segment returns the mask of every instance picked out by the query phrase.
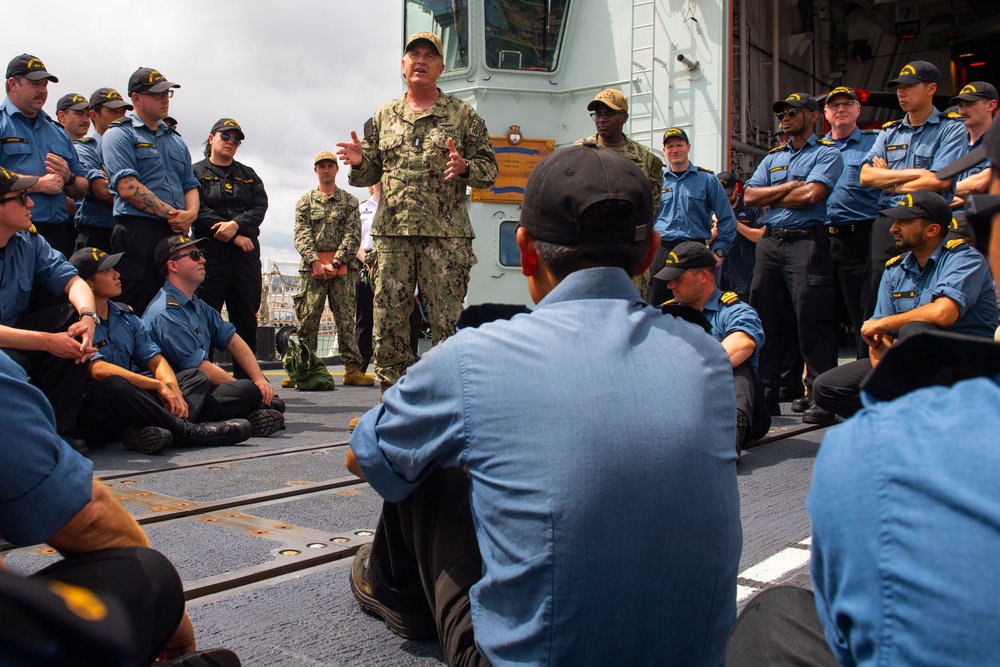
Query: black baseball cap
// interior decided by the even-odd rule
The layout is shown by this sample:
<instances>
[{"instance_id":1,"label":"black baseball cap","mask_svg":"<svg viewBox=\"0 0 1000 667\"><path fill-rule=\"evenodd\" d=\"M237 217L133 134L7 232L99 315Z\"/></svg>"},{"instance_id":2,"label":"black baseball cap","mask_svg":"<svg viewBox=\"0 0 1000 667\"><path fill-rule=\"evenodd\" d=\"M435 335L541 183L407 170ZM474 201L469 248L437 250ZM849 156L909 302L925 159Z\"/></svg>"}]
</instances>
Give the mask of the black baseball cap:
<instances>
[{"instance_id":1,"label":"black baseball cap","mask_svg":"<svg viewBox=\"0 0 1000 667\"><path fill-rule=\"evenodd\" d=\"M95 247L85 247L75 252L70 256L69 261L77 270L81 278L86 279L98 272L114 267L125 253L118 253L111 255Z\"/></svg>"},{"instance_id":2,"label":"black baseball cap","mask_svg":"<svg viewBox=\"0 0 1000 667\"><path fill-rule=\"evenodd\" d=\"M45 67L41 60L34 56L29 54L23 54L16 57L9 62L6 72L6 78L21 76L29 80L36 80L47 79L53 82L58 82L58 78L46 71Z\"/></svg>"},{"instance_id":3,"label":"black baseball cap","mask_svg":"<svg viewBox=\"0 0 1000 667\"><path fill-rule=\"evenodd\" d=\"M807 109L811 111L819 112L819 105L816 98L806 93L792 93L783 100L775 102L772 106L772 111L776 113L783 110L788 107L800 108Z\"/></svg>"},{"instance_id":4,"label":"black baseball cap","mask_svg":"<svg viewBox=\"0 0 1000 667\"><path fill-rule=\"evenodd\" d=\"M727 195L732 195L735 190L738 180L732 172L728 171L724 171L717 174L718 179L722 185L724 190Z\"/></svg>"},{"instance_id":5,"label":"black baseball cap","mask_svg":"<svg viewBox=\"0 0 1000 667\"><path fill-rule=\"evenodd\" d=\"M89 108L95 110L102 106L112 109L123 108L130 110L134 108L128 101L124 100L118 91L112 88L106 87L102 87L93 92L89 100Z\"/></svg>"},{"instance_id":6,"label":"black baseball cap","mask_svg":"<svg viewBox=\"0 0 1000 667\"><path fill-rule=\"evenodd\" d=\"M985 140L982 145L951 163L935 173L936 178L943 180L951 179L972 167L986 160L995 165L1000 165L1000 114L993 120Z\"/></svg>"},{"instance_id":7,"label":"black baseball cap","mask_svg":"<svg viewBox=\"0 0 1000 667\"><path fill-rule=\"evenodd\" d=\"M171 235L160 240L157 244L154 250L154 263L159 270L175 253L187 247L203 245L208 242L208 238L201 238L193 239L184 235Z\"/></svg>"},{"instance_id":8,"label":"black baseball cap","mask_svg":"<svg viewBox=\"0 0 1000 667\"><path fill-rule=\"evenodd\" d=\"M63 111L67 110L82 111L88 109L89 103L87 99L81 95L76 93L63 95L57 102L57 111Z\"/></svg>"},{"instance_id":9,"label":"black baseball cap","mask_svg":"<svg viewBox=\"0 0 1000 667\"><path fill-rule=\"evenodd\" d=\"M669 139L674 137L682 139L687 143L690 143L688 136L684 130L680 128L676 127L671 127L664 133L663 138L664 145Z\"/></svg>"},{"instance_id":10,"label":"black baseball cap","mask_svg":"<svg viewBox=\"0 0 1000 667\"><path fill-rule=\"evenodd\" d=\"M974 81L964 86L958 95L952 98L949 102L950 105L955 105L960 101L973 102L982 99L998 101L1000 97L998 97L997 89L991 84L983 81Z\"/></svg>"},{"instance_id":11,"label":"black baseball cap","mask_svg":"<svg viewBox=\"0 0 1000 667\"><path fill-rule=\"evenodd\" d=\"M245 139L245 135L237 121L231 118L222 118L215 123L211 129L210 134L214 134L217 132L233 132L238 133L241 140Z\"/></svg>"},{"instance_id":12,"label":"black baseball cap","mask_svg":"<svg viewBox=\"0 0 1000 667\"><path fill-rule=\"evenodd\" d=\"M128 93L130 96L135 93L160 93L166 91L171 88L179 88L180 85L169 81L158 71L152 68L145 67L141 67L130 76L128 84Z\"/></svg>"},{"instance_id":13,"label":"black baseball cap","mask_svg":"<svg viewBox=\"0 0 1000 667\"><path fill-rule=\"evenodd\" d=\"M926 61L918 60L909 63L902 68L898 77L887 82L886 87L893 87L903 84L908 85L923 82L939 83L941 76L939 69L931 63Z\"/></svg>"},{"instance_id":14,"label":"black baseball cap","mask_svg":"<svg viewBox=\"0 0 1000 667\"><path fill-rule=\"evenodd\" d=\"M673 280L689 269L696 268L711 268L717 265L716 257L704 243L696 241L684 241L675 246L665 260L665 267L655 274L655 278L665 281Z\"/></svg>"},{"instance_id":15,"label":"black baseball cap","mask_svg":"<svg viewBox=\"0 0 1000 667\"><path fill-rule=\"evenodd\" d=\"M646 239L652 228L652 191L646 176L636 164L613 150L588 142L562 149L543 159L534 168L527 181L519 224L535 239L562 245L635 243ZM631 214L627 225L608 226L600 229L581 230L579 222L582 213L592 205L607 201L620 201L629 204Z\"/></svg>"},{"instance_id":16,"label":"black baseball cap","mask_svg":"<svg viewBox=\"0 0 1000 667\"><path fill-rule=\"evenodd\" d=\"M947 230L951 224L952 218L951 208L946 200L936 193L927 191L919 191L904 196L896 206L881 210L881 214L893 219L902 220L917 218L924 218L941 225Z\"/></svg>"},{"instance_id":17,"label":"black baseball cap","mask_svg":"<svg viewBox=\"0 0 1000 667\"><path fill-rule=\"evenodd\" d=\"M38 177L23 175L8 171L7 169L0 167L0 195L13 191L25 190L29 188L37 182Z\"/></svg>"},{"instance_id":18,"label":"black baseball cap","mask_svg":"<svg viewBox=\"0 0 1000 667\"><path fill-rule=\"evenodd\" d=\"M825 98L829 101L833 97L837 95L847 95L855 101L860 101L858 95L852 88L845 86L838 86L829 92Z\"/></svg>"}]
</instances>

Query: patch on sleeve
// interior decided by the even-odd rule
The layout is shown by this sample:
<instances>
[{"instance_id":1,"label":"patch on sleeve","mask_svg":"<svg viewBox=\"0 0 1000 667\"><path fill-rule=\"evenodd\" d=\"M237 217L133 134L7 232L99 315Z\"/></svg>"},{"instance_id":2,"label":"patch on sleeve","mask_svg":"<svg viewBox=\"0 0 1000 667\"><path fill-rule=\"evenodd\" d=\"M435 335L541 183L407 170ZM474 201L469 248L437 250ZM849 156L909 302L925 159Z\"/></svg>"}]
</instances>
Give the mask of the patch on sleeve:
<instances>
[{"instance_id":1,"label":"patch on sleeve","mask_svg":"<svg viewBox=\"0 0 1000 667\"><path fill-rule=\"evenodd\" d=\"M485 122L480 116L476 116L471 126L470 131L471 136L476 137L481 137L485 134L486 130Z\"/></svg>"},{"instance_id":2,"label":"patch on sleeve","mask_svg":"<svg viewBox=\"0 0 1000 667\"><path fill-rule=\"evenodd\" d=\"M374 138L375 132L375 128L374 117L370 117L364 124L363 133L364 139L370 142Z\"/></svg>"}]
</instances>

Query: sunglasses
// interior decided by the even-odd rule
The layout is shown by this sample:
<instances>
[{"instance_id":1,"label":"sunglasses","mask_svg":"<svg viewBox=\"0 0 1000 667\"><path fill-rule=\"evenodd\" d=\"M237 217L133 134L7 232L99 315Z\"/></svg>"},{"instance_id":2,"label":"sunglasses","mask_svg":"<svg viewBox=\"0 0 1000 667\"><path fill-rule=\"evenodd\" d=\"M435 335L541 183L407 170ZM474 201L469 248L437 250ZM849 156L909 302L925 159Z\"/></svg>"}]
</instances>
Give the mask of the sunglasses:
<instances>
[{"instance_id":1,"label":"sunglasses","mask_svg":"<svg viewBox=\"0 0 1000 667\"><path fill-rule=\"evenodd\" d=\"M196 249L179 255L170 259L170 261L179 261L186 257L190 257L194 261L200 261L204 257L204 253L201 251Z\"/></svg>"},{"instance_id":2,"label":"sunglasses","mask_svg":"<svg viewBox=\"0 0 1000 667\"><path fill-rule=\"evenodd\" d=\"M17 195L16 195L0 199L0 204L2 204L10 201L19 200L22 205L26 205L27 201L29 195L27 190L23 190Z\"/></svg>"},{"instance_id":3,"label":"sunglasses","mask_svg":"<svg viewBox=\"0 0 1000 667\"><path fill-rule=\"evenodd\" d=\"M219 134L220 139L225 142L231 142L235 146L240 146L243 140L227 132L224 132Z\"/></svg>"},{"instance_id":4,"label":"sunglasses","mask_svg":"<svg viewBox=\"0 0 1000 667\"><path fill-rule=\"evenodd\" d=\"M787 116L790 119L794 118L798 113L801 110L797 108L791 108L782 111L776 112L775 115L776 119L780 121Z\"/></svg>"}]
</instances>

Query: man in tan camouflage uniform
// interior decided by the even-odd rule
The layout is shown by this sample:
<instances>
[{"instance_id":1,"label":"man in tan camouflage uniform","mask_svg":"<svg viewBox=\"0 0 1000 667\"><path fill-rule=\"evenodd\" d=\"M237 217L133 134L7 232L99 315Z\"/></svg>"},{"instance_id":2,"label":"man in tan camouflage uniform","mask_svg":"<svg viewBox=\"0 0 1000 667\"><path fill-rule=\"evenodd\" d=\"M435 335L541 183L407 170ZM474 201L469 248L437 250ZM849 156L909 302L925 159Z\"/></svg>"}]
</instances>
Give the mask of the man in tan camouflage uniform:
<instances>
[{"instance_id":1,"label":"man in tan camouflage uniform","mask_svg":"<svg viewBox=\"0 0 1000 667\"><path fill-rule=\"evenodd\" d=\"M355 316L355 291L353 261L360 245L361 230L358 199L336 186L335 179L339 169L336 157L329 151L322 151L315 156L314 168L319 180L318 187L302 196L296 206L293 244L302 257L300 269L300 290L293 300L299 324L298 338L311 349L316 351L319 325L326 302L330 305L338 334L339 351L345 367L343 383L347 385L371 386L375 381L359 371L361 357L353 335Z\"/></svg>"},{"instance_id":2,"label":"man in tan camouflage uniform","mask_svg":"<svg viewBox=\"0 0 1000 667\"><path fill-rule=\"evenodd\" d=\"M621 91L609 88L601 91L586 107L595 123L596 134L576 142L577 145L588 141L613 149L639 166L646 175L652 188L653 214L655 218L660 206L663 164L660 158L649 148L628 138L623 132L623 127L628 118L628 101ZM641 295L645 296L650 280L649 271L631 278Z\"/></svg>"},{"instance_id":3,"label":"man in tan camouflage uniform","mask_svg":"<svg viewBox=\"0 0 1000 667\"><path fill-rule=\"evenodd\" d=\"M496 159L484 120L467 104L441 92L435 84L445 68L441 40L431 32L419 32L407 39L401 66L408 86L405 96L383 105L365 125L363 144L354 131L349 142L338 143L340 160L351 165L349 184L362 188L381 181L383 195L372 225L373 251L366 257L374 283L375 371L383 390L397 381L414 360L408 344L409 320L415 287L419 284L421 299L427 310L435 345L452 334L466 294L470 269L476 260L472 248L473 233L466 205L466 188L491 188L498 172Z\"/></svg>"}]
</instances>

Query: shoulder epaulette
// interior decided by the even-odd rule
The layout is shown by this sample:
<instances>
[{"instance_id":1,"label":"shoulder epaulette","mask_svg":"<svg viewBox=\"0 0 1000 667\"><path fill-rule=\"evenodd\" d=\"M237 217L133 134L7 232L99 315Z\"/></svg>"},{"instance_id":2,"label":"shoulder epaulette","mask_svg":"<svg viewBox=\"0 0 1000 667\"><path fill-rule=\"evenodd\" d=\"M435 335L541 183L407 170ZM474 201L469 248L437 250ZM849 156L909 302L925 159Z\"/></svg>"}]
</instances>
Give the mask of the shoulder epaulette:
<instances>
[{"instance_id":1,"label":"shoulder epaulette","mask_svg":"<svg viewBox=\"0 0 1000 667\"><path fill-rule=\"evenodd\" d=\"M863 131L862 129L862 134L877 134L881 131L878 129L864 129Z\"/></svg>"},{"instance_id":2,"label":"shoulder epaulette","mask_svg":"<svg viewBox=\"0 0 1000 667\"><path fill-rule=\"evenodd\" d=\"M697 167L697 171L705 172L710 174L714 174L714 171L711 170L706 168L701 167Z\"/></svg>"},{"instance_id":3,"label":"shoulder epaulette","mask_svg":"<svg viewBox=\"0 0 1000 667\"><path fill-rule=\"evenodd\" d=\"M824 139L818 139L817 142L823 145L830 146L836 146L836 143L832 141Z\"/></svg>"},{"instance_id":4,"label":"shoulder epaulette","mask_svg":"<svg viewBox=\"0 0 1000 667\"><path fill-rule=\"evenodd\" d=\"M180 303L176 300L169 297L166 300L166 305L169 306L180 307Z\"/></svg>"},{"instance_id":5,"label":"shoulder epaulette","mask_svg":"<svg viewBox=\"0 0 1000 667\"><path fill-rule=\"evenodd\" d=\"M784 145L780 145L770 150L769 153L775 153L780 151L784 149L785 147Z\"/></svg>"},{"instance_id":6,"label":"shoulder epaulette","mask_svg":"<svg viewBox=\"0 0 1000 667\"><path fill-rule=\"evenodd\" d=\"M945 248L948 250L953 250L967 243L964 238L957 238L947 241L945 244Z\"/></svg>"},{"instance_id":7,"label":"shoulder epaulette","mask_svg":"<svg viewBox=\"0 0 1000 667\"><path fill-rule=\"evenodd\" d=\"M728 291L723 293L720 297L720 301L723 305L730 306L735 304L740 301L739 297L736 292Z\"/></svg>"},{"instance_id":8,"label":"shoulder epaulette","mask_svg":"<svg viewBox=\"0 0 1000 667\"><path fill-rule=\"evenodd\" d=\"M962 120L960 113L953 111L952 112L948 112L946 115L947 118L953 120Z\"/></svg>"},{"instance_id":9,"label":"shoulder epaulette","mask_svg":"<svg viewBox=\"0 0 1000 667\"><path fill-rule=\"evenodd\" d=\"M121 126L131 122L127 116L111 122L108 127L115 126Z\"/></svg>"},{"instance_id":10,"label":"shoulder epaulette","mask_svg":"<svg viewBox=\"0 0 1000 667\"><path fill-rule=\"evenodd\" d=\"M668 305L677 303L676 300L677 299L671 299L660 305Z\"/></svg>"},{"instance_id":11,"label":"shoulder epaulette","mask_svg":"<svg viewBox=\"0 0 1000 667\"><path fill-rule=\"evenodd\" d=\"M132 307L125 303L121 302L114 302L116 305L124 311L135 314L134 313L134 311Z\"/></svg>"},{"instance_id":12,"label":"shoulder epaulette","mask_svg":"<svg viewBox=\"0 0 1000 667\"><path fill-rule=\"evenodd\" d=\"M882 130L890 128L901 121L898 119L896 120L890 121L884 124L883 123Z\"/></svg>"},{"instance_id":13,"label":"shoulder epaulette","mask_svg":"<svg viewBox=\"0 0 1000 667\"><path fill-rule=\"evenodd\" d=\"M96 140L92 137L83 137L83 138L75 140L74 144L75 143L85 144L90 143L96 142Z\"/></svg>"},{"instance_id":14,"label":"shoulder epaulette","mask_svg":"<svg viewBox=\"0 0 1000 667\"><path fill-rule=\"evenodd\" d=\"M904 255L900 254L892 258L886 262L885 267L888 268L900 262L903 256Z\"/></svg>"},{"instance_id":15,"label":"shoulder epaulette","mask_svg":"<svg viewBox=\"0 0 1000 667\"><path fill-rule=\"evenodd\" d=\"M39 234L38 233L37 229L34 224L31 224L28 229L29 233L35 235Z\"/></svg>"}]
</instances>

